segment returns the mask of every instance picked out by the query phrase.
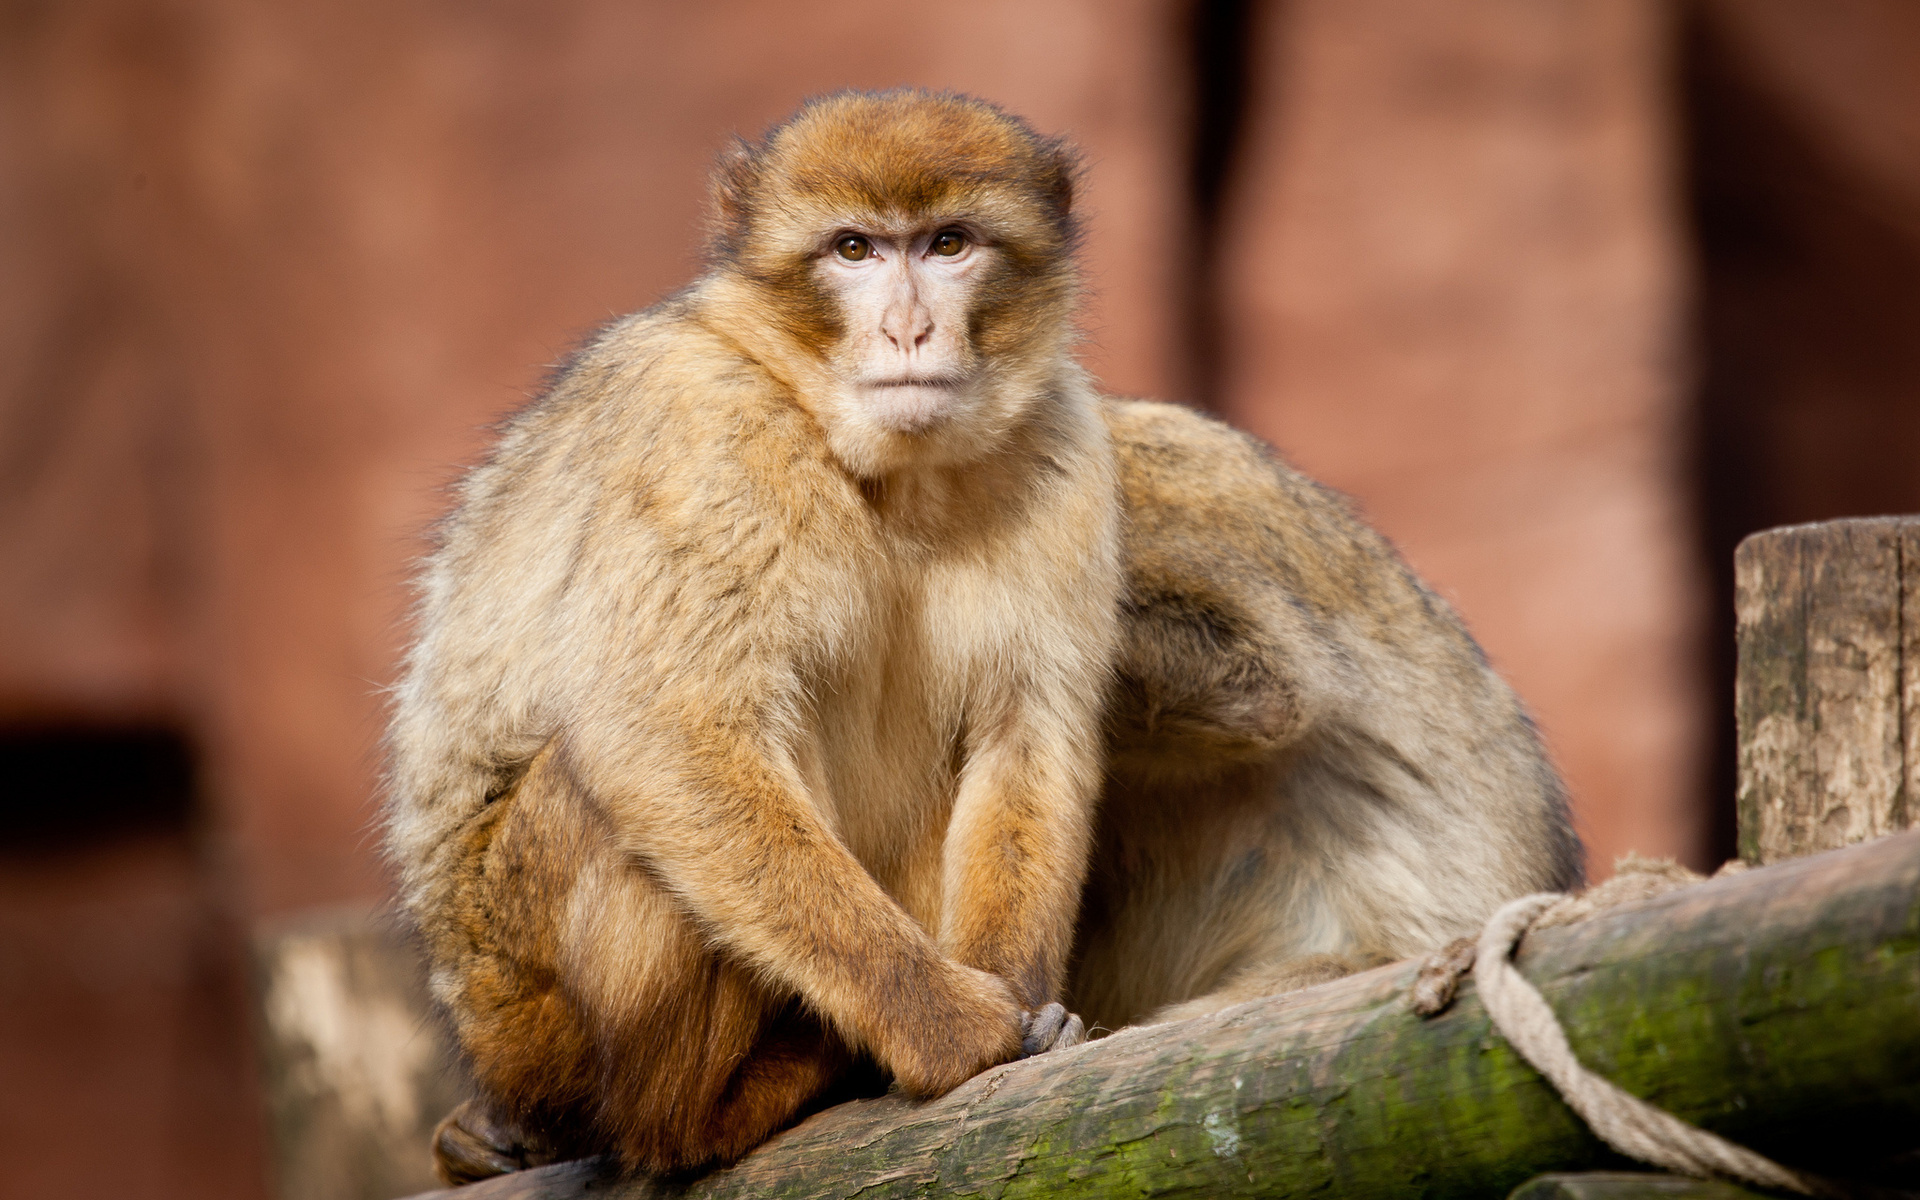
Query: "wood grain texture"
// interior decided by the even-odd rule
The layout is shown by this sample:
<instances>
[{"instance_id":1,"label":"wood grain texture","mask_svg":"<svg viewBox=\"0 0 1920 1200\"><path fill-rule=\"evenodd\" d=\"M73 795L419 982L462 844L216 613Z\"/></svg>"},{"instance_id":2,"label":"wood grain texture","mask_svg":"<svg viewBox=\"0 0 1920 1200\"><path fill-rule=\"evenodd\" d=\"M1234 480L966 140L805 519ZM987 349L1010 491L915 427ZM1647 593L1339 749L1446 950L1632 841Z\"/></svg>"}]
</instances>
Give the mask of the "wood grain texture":
<instances>
[{"instance_id":1,"label":"wood grain texture","mask_svg":"<svg viewBox=\"0 0 1920 1200\"><path fill-rule=\"evenodd\" d=\"M1902 748L1905 769L1901 801L1890 815L1890 823L1899 828L1911 828L1920 812L1920 517L1902 520L1900 548L1902 566L1900 605L1900 676Z\"/></svg>"},{"instance_id":2,"label":"wood grain texture","mask_svg":"<svg viewBox=\"0 0 1920 1200\"><path fill-rule=\"evenodd\" d=\"M273 1133L273 1163L279 1200L379 1200L436 1183L427 1147L435 1125L467 1090L439 1024L428 1016L429 1004L421 955L391 917L362 906L314 911L261 928L255 936L260 1060Z\"/></svg>"},{"instance_id":3,"label":"wood grain texture","mask_svg":"<svg viewBox=\"0 0 1920 1200\"><path fill-rule=\"evenodd\" d=\"M937 1102L917 1105L894 1098L854 1102L817 1115L768 1143L735 1167L688 1183L619 1179L597 1162L575 1163L500 1178L461 1190L459 1200L575 1200L581 1198L865 1197L1085 1195L1338 1195L1348 1200L1498 1196L1541 1173L1620 1165L1492 1028L1470 982L1451 1010L1424 1022L1405 1009L1416 965L1410 961L1183 1024L1124 1031L1089 1045L989 1071ZM1518 962L1558 1012L1581 1061L1638 1095L1789 1164L1816 1170L1871 1162L1906 1148L1920 1109L1920 1025L1911 1015L1920 984L1920 832L1720 879L1529 937Z\"/></svg>"},{"instance_id":4,"label":"wood grain texture","mask_svg":"<svg viewBox=\"0 0 1920 1200\"><path fill-rule=\"evenodd\" d=\"M1764 1194L1725 1182L1700 1180L1675 1175L1634 1172L1549 1173L1529 1181L1511 1193L1509 1200L1759 1200Z\"/></svg>"},{"instance_id":5,"label":"wood grain texture","mask_svg":"<svg viewBox=\"0 0 1920 1200\"><path fill-rule=\"evenodd\" d=\"M1756 864L1848 845L1910 827L1912 800L1920 783L1920 559L1920 518L1873 518L1785 527L1754 534L1736 550L1738 797L1741 857Z\"/></svg>"}]
</instances>

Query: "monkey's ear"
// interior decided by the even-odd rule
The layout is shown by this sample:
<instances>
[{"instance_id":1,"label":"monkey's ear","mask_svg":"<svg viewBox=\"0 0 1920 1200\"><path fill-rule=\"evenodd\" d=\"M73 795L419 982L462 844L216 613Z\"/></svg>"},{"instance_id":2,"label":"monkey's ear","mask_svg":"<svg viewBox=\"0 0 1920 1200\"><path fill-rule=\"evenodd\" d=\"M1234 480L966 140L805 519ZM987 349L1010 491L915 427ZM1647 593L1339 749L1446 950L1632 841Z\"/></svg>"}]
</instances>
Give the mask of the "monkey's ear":
<instances>
[{"instance_id":1,"label":"monkey's ear","mask_svg":"<svg viewBox=\"0 0 1920 1200\"><path fill-rule=\"evenodd\" d=\"M1062 139L1049 143L1044 150L1045 164L1041 180L1043 192L1056 220L1064 221L1069 217L1082 167L1080 155L1070 143Z\"/></svg>"},{"instance_id":2,"label":"monkey's ear","mask_svg":"<svg viewBox=\"0 0 1920 1200\"><path fill-rule=\"evenodd\" d=\"M730 253L742 243L750 221L752 202L760 184L760 168L751 147L741 139L736 138L721 154L713 175L712 196L716 242L723 253Z\"/></svg>"}]
</instances>

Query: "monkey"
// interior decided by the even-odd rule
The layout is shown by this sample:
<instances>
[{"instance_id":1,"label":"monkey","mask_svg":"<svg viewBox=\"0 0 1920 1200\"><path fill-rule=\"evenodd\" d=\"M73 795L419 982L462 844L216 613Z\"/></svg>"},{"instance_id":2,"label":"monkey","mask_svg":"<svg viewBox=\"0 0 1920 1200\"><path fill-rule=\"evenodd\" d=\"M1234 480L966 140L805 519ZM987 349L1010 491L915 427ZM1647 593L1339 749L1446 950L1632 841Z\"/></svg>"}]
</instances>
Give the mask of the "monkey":
<instances>
[{"instance_id":1,"label":"monkey","mask_svg":"<svg viewBox=\"0 0 1920 1200\"><path fill-rule=\"evenodd\" d=\"M687 292L601 333L470 477L425 574L420 626L392 718L389 838L443 1004L481 1092L440 1126L433 1152L449 1183L593 1152L668 1175L731 1161L810 1109L883 1077L930 1097L989 1065L1079 1041L1083 1029L1185 1019L1415 953L1470 931L1506 898L1578 882L1582 863L1561 787L1524 712L1453 613L1347 505L1246 436L1179 406L1098 396L1071 358L1074 163L1068 149L980 102L905 92L829 97L720 164L712 268Z\"/></svg>"},{"instance_id":2,"label":"monkey","mask_svg":"<svg viewBox=\"0 0 1920 1200\"><path fill-rule=\"evenodd\" d=\"M1088 1024L1107 1028L1186 1019L1424 952L1477 930L1501 903L1529 892L1575 890L1584 878L1584 852L1571 824L1565 791L1527 714L1453 611L1340 496L1308 479L1250 436L1177 405L1114 398L1102 402L1119 463L1126 522L1122 545L1126 580L1122 645L1106 715L1107 771L1066 1001Z\"/></svg>"},{"instance_id":3,"label":"monkey","mask_svg":"<svg viewBox=\"0 0 1920 1200\"><path fill-rule=\"evenodd\" d=\"M602 330L500 434L490 457L466 476L420 574L416 626L389 716L386 841L441 1004L478 1092L435 1135L436 1164L450 1183L559 1157L608 1153L632 1170L671 1176L733 1160L866 1071L917 1097L938 1096L990 1066L1078 1040L1081 1026L1060 1005L1103 774L1105 692L1121 645L1120 487L1100 400L1075 358L1074 151L983 101L899 90L822 97L757 143L736 145L716 169L709 268L686 290Z\"/></svg>"}]
</instances>

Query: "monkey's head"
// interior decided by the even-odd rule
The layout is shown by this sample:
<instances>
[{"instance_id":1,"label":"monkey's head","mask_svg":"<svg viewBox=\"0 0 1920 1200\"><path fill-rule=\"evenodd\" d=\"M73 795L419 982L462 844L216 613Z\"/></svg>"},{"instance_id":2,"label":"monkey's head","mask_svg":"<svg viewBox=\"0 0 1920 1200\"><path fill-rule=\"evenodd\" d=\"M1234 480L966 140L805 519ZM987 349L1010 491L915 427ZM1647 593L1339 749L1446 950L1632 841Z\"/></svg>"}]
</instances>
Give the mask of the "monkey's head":
<instances>
[{"instance_id":1,"label":"monkey's head","mask_svg":"<svg viewBox=\"0 0 1920 1200\"><path fill-rule=\"evenodd\" d=\"M1071 350L1076 280L1073 262L1075 156L1063 142L1041 138L1020 121L983 102L963 97L905 90L881 93L841 93L811 102L757 145L737 144L716 172L714 258L721 279L734 285L731 317L748 331L749 350L788 381L823 423L836 453L855 471L873 476L910 464L961 463L986 452L1035 405L1044 404Z\"/></svg>"}]
</instances>

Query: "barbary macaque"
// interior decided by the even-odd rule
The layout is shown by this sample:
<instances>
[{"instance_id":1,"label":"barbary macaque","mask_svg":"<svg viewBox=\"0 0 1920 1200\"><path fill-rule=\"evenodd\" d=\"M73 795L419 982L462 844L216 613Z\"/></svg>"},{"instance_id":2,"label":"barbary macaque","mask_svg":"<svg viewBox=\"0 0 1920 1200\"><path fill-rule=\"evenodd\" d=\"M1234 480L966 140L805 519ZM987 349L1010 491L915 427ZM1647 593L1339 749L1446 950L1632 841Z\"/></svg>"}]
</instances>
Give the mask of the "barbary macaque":
<instances>
[{"instance_id":1,"label":"barbary macaque","mask_svg":"<svg viewBox=\"0 0 1920 1200\"><path fill-rule=\"evenodd\" d=\"M1469 931L1505 898L1577 879L1580 863L1559 787L1522 712L1449 611L1338 501L1225 427L1172 406L1101 399L1073 359L1075 162L1068 148L979 100L907 91L822 98L717 170L711 268L684 292L601 331L466 479L422 576L418 628L391 717L388 845L477 1096L442 1123L433 1151L450 1183L580 1154L613 1153L630 1169L675 1174L730 1161L846 1088L888 1079L912 1097L938 1096L987 1067L1079 1041L1083 1016L1106 1023L1178 1019L1423 949Z\"/></svg>"},{"instance_id":2,"label":"barbary macaque","mask_svg":"<svg viewBox=\"0 0 1920 1200\"><path fill-rule=\"evenodd\" d=\"M1120 638L1119 502L1113 454L1097 396L1072 358L1074 161L1066 147L977 101L905 91L813 102L758 147L740 147L718 170L713 268L681 295L606 328L503 433L491 459L468 476L423 575L419 627L392 714L389 844L431 959L432 981L480 1091L479 1106L436 1139L449 1176L483 1174L498 1158L609 1150L633 1168L672 1173L739 1157L867 1059L913 1096L936 1096L1037 1041L1077 1035L1058 1009L1103 772L1102 706Z\"/></svg>"}]
</instances>

